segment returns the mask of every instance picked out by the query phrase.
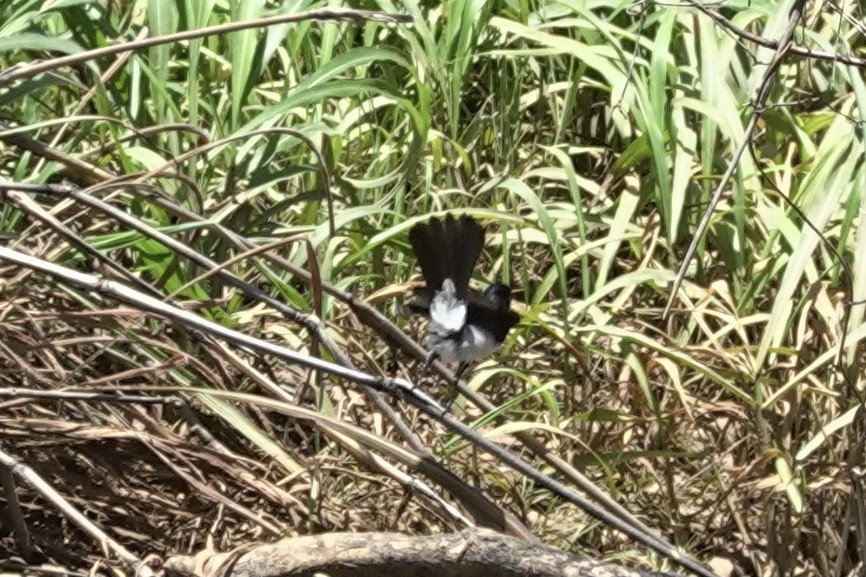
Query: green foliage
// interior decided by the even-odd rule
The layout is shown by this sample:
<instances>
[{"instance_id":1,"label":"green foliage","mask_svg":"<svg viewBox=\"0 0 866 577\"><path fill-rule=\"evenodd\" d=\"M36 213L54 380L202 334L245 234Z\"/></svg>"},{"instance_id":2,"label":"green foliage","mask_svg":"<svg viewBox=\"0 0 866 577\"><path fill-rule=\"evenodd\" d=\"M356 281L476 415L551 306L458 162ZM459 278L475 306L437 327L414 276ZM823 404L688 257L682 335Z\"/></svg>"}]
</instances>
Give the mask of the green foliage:
<instances>
[{"instance_id":1,"label":"green foliage","mask_svg":"<svg viewBox=\"0 0 866 577\"><path fill-rule=\"evenodd\" d=\"M498 359L485 362L470 382L499 407L495 414L473 415L483 430L495 416L506 418L490 434L531 430L685 548L713 557L740 546L757 551L742 570L748 573L828 573L844 541L848 453L857 442L852 413L859 404L863 307L849 305L866 297L866 234L860 235L866 177L862 121L866 108L863 68L789 53L782 63L747 154L740 158L666 320L660 317L683 254L756 109L754 100L776 50L743 41L697 10L685 5L533 0L396 3L380 0L373 8L412 16L411 27L364 20L284 24L159 45L65 66L0 84L0 177L20 183L49 183L72 175L62 161L22 149L11 137L24 135L116 175L137 179L206 219L209 226L192 226L133 188L103 193L126 211L221 263L245 251L219 232L233 231L262 245L299 235L310 241L323 279L362 298L411 279L416 271L404 234L413 223L433 213L468 212L486 221L489 241L476 281L510 281L524 317ZM150 37L273 15L273 3L208 1L113 3L10 0L0 5L0 70L133 40L145 26ZM67 207L64 212L81 238L169 294L204 273L157 242ZM863 53L862 9L846 3L854 22L821 5L795 33L796 44L843 55ZM270 262L250 256L231 270L302 311L317 311L309 285ZM209 303L203 315L256 332L260 311L219 282L205 278L179 296ZM735 25L769 41L778 39L787 25L790 2L742 0L717 8ZM370 371L383 344L370 333L358 334L342 303L328 296L320 314ZM208 398L207 408L293 471L297 462L249 418L221 399ZM542 502L534 487L515 486L535 529L555 542L563 515ZM580 547L605 551L628 548L596 528L582 535ZM310 252L298 240L274 249L291 265L310 268ZM30 223L19 208L1 208L0 231L23 232ZM285 342L310 346L303 326L276 331ZM67 246L52 253L57 262L85 266L81 253ZM770 520L792 528L764 547L762 534ZM389 299L379 307L394 320L402 318L398 300ZM319 6L298 0L276 8L286 14ZM440 448L449 459L467 459L451 439ZM830 535L821 551L804 534Z\"/></svg>"}]
</instances>

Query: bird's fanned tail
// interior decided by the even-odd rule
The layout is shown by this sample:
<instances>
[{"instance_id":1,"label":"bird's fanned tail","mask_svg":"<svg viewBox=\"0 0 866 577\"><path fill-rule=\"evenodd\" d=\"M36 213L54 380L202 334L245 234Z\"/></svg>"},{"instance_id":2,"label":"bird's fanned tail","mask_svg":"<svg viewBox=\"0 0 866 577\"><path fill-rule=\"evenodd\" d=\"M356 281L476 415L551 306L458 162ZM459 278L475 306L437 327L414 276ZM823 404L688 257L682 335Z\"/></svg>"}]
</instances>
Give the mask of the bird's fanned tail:
<instances>
[{"instance_id":1,"label":"bird's fanned tail","mask_svg":"<svg viewBox=\"0 0 866 577\"><path fill-rule=\"evenodd\" d=\"M409 232L409 239L422 271L425 280L427 303L431 301L437 291L441 290L443 281L448 278L452 279L457 298L465 298L473 269L483 246L484 232L481 226L472 217L464 216L457 219L449 215L443 220L435 219L415 225Z\"/></svg>"}]
</instances>

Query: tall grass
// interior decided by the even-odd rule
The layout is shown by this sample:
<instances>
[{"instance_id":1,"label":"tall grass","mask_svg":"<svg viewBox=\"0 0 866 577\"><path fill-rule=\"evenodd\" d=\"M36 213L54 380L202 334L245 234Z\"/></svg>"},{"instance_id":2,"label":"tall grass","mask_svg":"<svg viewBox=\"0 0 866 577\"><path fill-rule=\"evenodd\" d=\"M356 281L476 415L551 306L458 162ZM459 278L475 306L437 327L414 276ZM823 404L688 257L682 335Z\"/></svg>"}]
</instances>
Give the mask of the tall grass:
<instances>
[{"instance_id":1,"label":"tall grass","mask_svg":"<svg viewBox=\"0 0 866 577\"><path fill-rule=\"evenodd\" d=\"M754 112L756 95L776 50L737 38L699 10L685 5L571 1L393 3L383 0L366 7L412 16L412 26L359 21L306 22L258 28L143 49L0 83L0 178L20 183L54 183L74 176L66 165L21 147L12 137L24 135L107 172L141 180L141 188L116 188L101 193L109 202L220 263L246 250L220 231L231 231L265 246L292 265L317 270L323 280L365 299L418 335L396 298L416 272L405 234L411 224L431 213L466 212L485 220L490 234L477 281L510 281L524 318L497 358L483 362L467 383L499 407L497 426L461 400L455 411L504 443L522 429L582 471L665 537L706 560L724 558L745 574L844 574L864 559L862 526L847 512L864 508L857 499L863 442L856 412L862 404L861 348L866 248L859 227L866 167L861 122L866 101L861 67L788 53L778 71L747 153L739 161L667 318L660 317L686 248ZM10 2L0 6L0 70L133 39L145 28L151 36L322 6L315 2L151 2L139 13L130 4ZM210 319L305 350L313 346L307 332L213 277L189 284L205 271L159 243L69 202L54 207L79 236L166 295L176 291ZM651 567L661 563L517 477L487 466L455 439L413 422L446 464L514 512L547 542L600 557L627 557ZM333 296L321 297L296 275L266 259L252 257L231 265L232 272L303 312L317 313L358 366L387 373L388 348ZM299 471L297 450L324 463L345 453L325 443L299 448L292 432L252 411L212 397L206 405L218 432L242 431L238 451L279 460L287 470ZM847 2L836 9L813 5L795 35L796 45L844 55L863 54L862 6ZM42 229L21 207L6 203L0 212L0 230L15 235L12 244L70 266L90 266L79 249ZM714 9L741 28L770 41L782 36L792 2L734 1ZM315 408L370 428L378 425L350 390L313 379ZM335 468L318 472L303 498L316 501L320 482L346 498L330 495L325 504L346 503L363 491L362 473ZM388 528L401 504L396 498L361 514L377 528ZM358 528L335 509L308 523L308 530ZM161 194L205 219L194 225L151 199ZM176 383L220 387L178 367L169 371ZM419 507L413 518L445 529L449 525ZM196 355L196 342L178 337L178 348ZM447 395L445 384L425 379L433 394ZM402 374L419 374L400 357ZM85 384L77 376L57 387Z\"/></svg>"}]
</instances>

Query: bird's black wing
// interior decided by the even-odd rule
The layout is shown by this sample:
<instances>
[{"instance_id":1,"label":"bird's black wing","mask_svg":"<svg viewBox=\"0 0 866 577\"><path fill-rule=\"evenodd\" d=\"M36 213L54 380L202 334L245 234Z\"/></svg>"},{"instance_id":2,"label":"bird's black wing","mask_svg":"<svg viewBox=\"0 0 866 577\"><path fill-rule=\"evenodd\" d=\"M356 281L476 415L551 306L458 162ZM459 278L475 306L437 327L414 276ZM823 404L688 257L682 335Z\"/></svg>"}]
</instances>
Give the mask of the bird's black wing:
<instances>
[{"instance_id":1,"label":"bird's black wing","mask_svg":"<svg viewBox=\"0 0 866 577\"><path fill-rule=\"evenodd\" d=\"M491 332L498 343L504 342L508 331L520 321L520 316L509 309L503 310L498 304L485 295L472 292L468 294L467 324L480 326Z\"/></svg>"}]
</instances>

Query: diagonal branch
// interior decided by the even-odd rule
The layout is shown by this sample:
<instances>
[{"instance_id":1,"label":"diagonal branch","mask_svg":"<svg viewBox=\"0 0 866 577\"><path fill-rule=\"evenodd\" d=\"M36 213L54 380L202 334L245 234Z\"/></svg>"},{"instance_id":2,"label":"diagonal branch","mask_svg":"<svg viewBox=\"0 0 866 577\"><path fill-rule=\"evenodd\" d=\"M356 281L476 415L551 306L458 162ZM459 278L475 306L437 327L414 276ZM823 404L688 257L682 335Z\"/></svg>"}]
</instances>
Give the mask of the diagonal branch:
<instances>
[{"instance_id":1,"label":"diagonal branch","mask_svg":"<svg viewBox=\"0 0 866 577\"><path fill-rule=\"evenodd\" d=\"M786 55L791 51L791 40L798 23L802 17L805 0L796 0L790 11L788 25L782 37L777 43L778 48L772 60L768 66L754 102L754 110L750 118L740 143L733 155L724 174L713 193L712 197L693 236L679 269L667 303L661 317L666 319L670 313L673 303L685 277L687 270L701 240L708 227L713 214L721 199L727 185L739 164L740 159L748 146L758 121L763 113L765 103L779 68Z\"/></svg>"}]
</instances>

